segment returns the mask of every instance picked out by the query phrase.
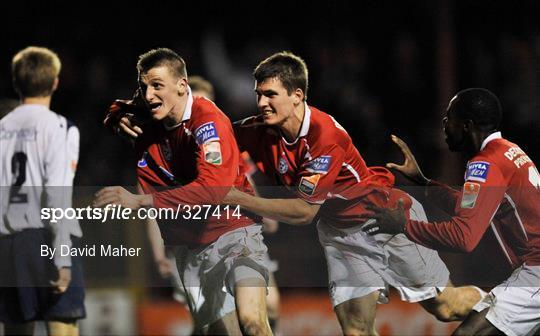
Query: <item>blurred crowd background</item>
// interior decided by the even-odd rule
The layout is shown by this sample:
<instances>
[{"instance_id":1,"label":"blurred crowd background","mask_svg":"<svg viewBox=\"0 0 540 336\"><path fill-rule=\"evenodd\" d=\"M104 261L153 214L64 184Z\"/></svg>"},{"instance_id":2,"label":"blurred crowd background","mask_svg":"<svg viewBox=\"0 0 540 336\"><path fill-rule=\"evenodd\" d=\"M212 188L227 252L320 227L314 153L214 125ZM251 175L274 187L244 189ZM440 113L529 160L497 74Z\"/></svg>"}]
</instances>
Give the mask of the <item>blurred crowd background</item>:
<instances>
[{"instance_id":1,"label":"blurred crowd background","mask_svg":"<svg viewBox=\"0 0 540 336\"><path fill-rule=\"evenodd\" d=\"M486 87L499 96L504 109L503 135L519 144L538 165L540 157L539 125L540 69L540 1L457 1L445 0L399 1L324 1L254 1L202 1L198 2L134 1L128 3L110 2L106 5L89 2L24 2L4 4L0 61L0 97L17 98L10 81L10 63L12 55L28 45L45 46L57 51L63 63L60 88L53 98L52 109L75 121L81 132L80 159L76 186L135 185L134 163L129 144L110 134L101 123L108 106L116 98L130 98L136 87L136 62L139 54L156 47L170 47L185 58L189 75L201 75L214 83L217 104L233 121L257 112L251 72L260 61L276 51L289 50L304 58L310 70L308 103L330 113L346 128L368 165L384 165L387 161L401 161L400 153L390 140L390 133L402 137L412 148L426 175L458 186L462 180L464 159L447 151L443 138L441 121L448 101L458 90L469 87ZM314 226L297 228L282 225L277 234L268 237L271 255L281 263L276 280L285 287L326 288L326 269ZM498 255L499 251L489 235L472 256L445 255L456 283L473 282L486 286L504 276L508 270ZM148 249L146 261L107 260L107 266L97 258L86 258L85 269L88 285L135 285L142 280L154 284L159 283ZM127 244L147 244L142 225L83 223L88 244L106 239ZM148 288L143 290L145 296L167 296L166 288ZM88 201L84 196L75 202L85 206Z\"/></svg>"}]
</instances>

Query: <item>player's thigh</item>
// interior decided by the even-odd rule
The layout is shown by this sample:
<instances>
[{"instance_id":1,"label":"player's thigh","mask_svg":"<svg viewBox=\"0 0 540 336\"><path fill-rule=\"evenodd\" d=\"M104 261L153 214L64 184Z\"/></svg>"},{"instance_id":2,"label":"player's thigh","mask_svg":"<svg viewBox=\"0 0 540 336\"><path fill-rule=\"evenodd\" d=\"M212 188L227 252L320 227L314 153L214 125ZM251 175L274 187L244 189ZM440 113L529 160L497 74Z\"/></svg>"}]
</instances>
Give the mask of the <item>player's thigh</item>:
<instances>
[{"instance_id":1,"label":"player's thigh","mask_svg":"<svg viewBox=\"0 0 540 336\"><path fill-rule=\"evenodd\" d=\"M210 335L242 335L238 321L237 316L235 311L233 311L228 313L220 319L210 324L205 334ZM196 334L201 331L195 331L195 335Z\"/></svg>"},{"instance_id":2,"label":"player's thigh","mask_svg":"<svg viewBox=\"0 0 540 336\"><path fill-rule=\"evenodd\" d=\"M67 322L53 321L47 321L47 330L49 335L62 336L79 336L79 331L78 326L76 321Z\"/></svg>"},{"instance_id":3,"label":"player's thigh","mask_svg":"<svg viewBox=\"0 0 540 336\"><path fill-rule=\"evenodd\" d=\"M376 313L377 303L379 296L379 291L375 291L362 297L355 298L344 302L337 305L334 309L344 333L347 334L352 330L363 331L367 334L371 334L373 327Z\"/></svg>"},{"instance_id":4,"label":"player's thigh","mask_svg":"<svg viewBox=\"0 0 540 336\"><path fill-rule=\"evenodd\" d=\"M268 293L266 297L266 304L269 318L276 318L279 316L280 304L280 296L278 288L275 279L274 274L270 272L269 278Z\"/></svg>"}]
</instances>

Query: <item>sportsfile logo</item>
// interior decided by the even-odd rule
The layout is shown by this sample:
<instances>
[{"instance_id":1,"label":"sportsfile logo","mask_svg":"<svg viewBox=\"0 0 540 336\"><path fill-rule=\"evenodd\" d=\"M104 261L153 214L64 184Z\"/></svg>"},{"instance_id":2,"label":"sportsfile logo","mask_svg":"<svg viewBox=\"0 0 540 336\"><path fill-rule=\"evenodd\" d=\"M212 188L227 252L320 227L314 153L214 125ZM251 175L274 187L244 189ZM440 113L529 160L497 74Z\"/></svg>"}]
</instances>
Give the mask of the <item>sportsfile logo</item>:
<instances>
[{"instance_id":1,"label":"sportsfile logo","mask_svg":"<svg viewBox=\"0 0 540 336\"><path fill-rule=\"evenodd\" d=\"M469 180L481 182L485 182L488 174L490 164L488 162L476 161L477 162L472 162L468 164L465 180Z\"/></svg>"},{"instance_id":2,"label":"sportsfile logo","mask_svg":"<svg viewBox=\"0 0 540 336\"><path fill-rule=\"evenodd\" d=\"M309 161L306 165L306 170L311 172L313 173L322 174L326 174L329 170L332 158L331 156L321 156Z\"/></svg>"},{"instance_id":3,"label":"sportsfile logo","mask_svg":"<svg viewBox=\"0 0 540 336\"><path fill-rule=\"evenodd\" d=\"M210 122L202 125L198 127L195 131L195 137L197 144L201 145L207 142L212 141L219 140L219 137L214 122Z\"/></svg>"}]
</instances>

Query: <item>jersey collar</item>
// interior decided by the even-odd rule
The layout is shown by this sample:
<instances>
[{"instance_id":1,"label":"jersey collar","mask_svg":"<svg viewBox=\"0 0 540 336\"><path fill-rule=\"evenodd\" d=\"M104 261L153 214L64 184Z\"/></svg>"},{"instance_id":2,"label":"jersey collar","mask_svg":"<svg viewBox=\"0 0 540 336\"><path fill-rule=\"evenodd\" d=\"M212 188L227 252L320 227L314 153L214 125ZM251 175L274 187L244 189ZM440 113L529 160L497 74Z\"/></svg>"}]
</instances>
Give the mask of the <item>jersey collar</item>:
<instances>
[{"instance_id":1,"label":"jersey collar","mask_svg":"<svg viewBox=\"0 0 540 336\"><path fill-rule=\"evenodd\" d=\"M295 140L289 143L281 131L280 131L283 141L288 145L293 145L302 137L306 136L308 132L310 124L311 112L306 102L304 102L305 109L304 110L304 116L302 122L301 128L299 134Z\"/></svg>"},{"instance_id":2,"label":"jersey collar","mask_svg":"<svg viewBox=\"0 0 540 336\"><path fill-rule=\"evenodd\" d=\"M169 127L165 126L166 130L171 130L176 128L182 124L184 122L190 119L192 111L193 100L193 96L191 92L191 89L188 84L187 89L188 97L186 105L183 116L181 122L173 126Z\"/></svg>"},{"instance_id":3,"label":"jersey collar","mask_svg":"<svg viewBox=\"0 0 540 336\"><path fill-rule=\"evenodd\" d=\"M481 146L480 150L482 150L486 147L489 142L493 140L502 138L501 132L499 131L491 134L485 139L484 140Z\"/></svg>"},{"instance_id":4,"label":"jersey collar","mask_svg":"<svg viewBox=\"0 0 540 336\"><path fill-rule=\"evenodd\" d=\"M309 107L305 101L304 103L305 109L304 120L303 118L302 126L300 132L299 137L303 137L307 135L309 129L311 116L311 111Z\"/></svg>"}]
</instances>

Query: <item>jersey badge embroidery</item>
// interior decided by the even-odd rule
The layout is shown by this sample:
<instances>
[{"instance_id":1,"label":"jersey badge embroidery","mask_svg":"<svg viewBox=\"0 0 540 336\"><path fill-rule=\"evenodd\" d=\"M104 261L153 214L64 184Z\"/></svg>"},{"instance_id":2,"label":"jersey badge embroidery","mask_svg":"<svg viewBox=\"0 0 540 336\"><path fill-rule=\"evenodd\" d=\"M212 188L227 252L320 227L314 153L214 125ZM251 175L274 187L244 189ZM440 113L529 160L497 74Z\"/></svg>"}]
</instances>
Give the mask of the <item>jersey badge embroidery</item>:
<instances>
[{"instance_id":1,"label":"jersey badge embroidery","mask_svg":"<svg viewBox=\"0 0 540 336\"><path fill-rule=\"evenodd\" d=\"M207 143L203 144L203 150L206 163L207 162L216 165L221 165L222 161L222 156L221 152L220 143L216 141L214 141Z\"/></svg>"},{"instance_id":2,"label":"jersey badge embroidery","mask_svg":"<svg viewBox=\"0 0 540 336\"><path fill-rule=\"evenodd\" d=\"M474 208L476 201L478 197L479 193L481 187L480 184L472 182L466 182L463 187L463 194L461 204L461 208L465 208L470 209Z\"/></svg>"},{"instance_id":3,"label":"jersey badge embroidery","mask_svg":"<svg viewBox=\"0 0 540 336\"><path fill-rule=\"evenodd\" d=\"M307 177L302 177L299 184L298 189L300 192L308 196L312 196L314 193L316 189L319 180L321 176L320 174L315 174L317 175L305 176Z\"/></svg>"},{"instance_id":4,"label":"jersey badge embroidery","mask_svg":"<svg viewBox=\"0 0 540 336\"><path fill-rule=\"evenodd\" d=\"M279 160L278 166L278 170L280 174L285 174L287 172L288 168L288 164L285 158L283 157L282 156Z\"/></svg>"},{"instance_id":5,"label":"jersey badge embroidery","mask_svg":"<svg viewBox=\"0 0 540 336\"><path fill-rule=\"evenodd\" d=\"M146 160L147 152L144 152L142 158L138 161L137 166L141 168L147 167L147 162Z\"/></svg>"}]
</instances>

